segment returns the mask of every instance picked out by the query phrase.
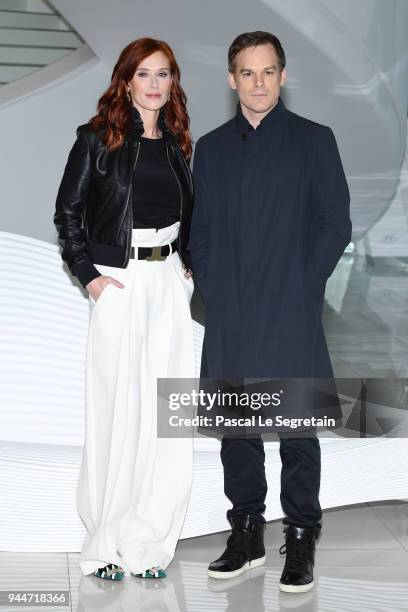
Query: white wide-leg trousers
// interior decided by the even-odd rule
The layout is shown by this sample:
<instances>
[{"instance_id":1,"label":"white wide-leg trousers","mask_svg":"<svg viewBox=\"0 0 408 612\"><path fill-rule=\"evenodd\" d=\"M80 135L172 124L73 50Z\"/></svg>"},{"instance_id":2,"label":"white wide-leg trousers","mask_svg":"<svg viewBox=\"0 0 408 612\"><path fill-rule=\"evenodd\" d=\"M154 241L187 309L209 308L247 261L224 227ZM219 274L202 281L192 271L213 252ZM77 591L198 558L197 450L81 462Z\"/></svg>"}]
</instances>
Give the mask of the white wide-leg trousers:
<instances>
[{"instance_id":1,"label":"white wide-leg trousers","mask_svg":"<svg viewBox=\"0 0 408 612\"><path fill-rule=\"evenodd\" d=\"M90 319L86 359L85 442L77 490L77 510L87 529L87 534L79 560L81 570L84 576L109 563L120 565L128 572L139 573L152 566L159 566L165 569L172 560L185 516L190 495L192 476L192 439L178 438L157 438L157 377L195 378L195 358L192 321L189 306L193 290L193 280L185 278L179 254L175 252L164 261L130 260L126 269L95 264L98 271L123 282L125 289L108 284L96 301L90 298ZM178 236L179 226L179 222L162 229L132 229L133 246L158 246L170 243Z\"/></svg>"}]
</instances>

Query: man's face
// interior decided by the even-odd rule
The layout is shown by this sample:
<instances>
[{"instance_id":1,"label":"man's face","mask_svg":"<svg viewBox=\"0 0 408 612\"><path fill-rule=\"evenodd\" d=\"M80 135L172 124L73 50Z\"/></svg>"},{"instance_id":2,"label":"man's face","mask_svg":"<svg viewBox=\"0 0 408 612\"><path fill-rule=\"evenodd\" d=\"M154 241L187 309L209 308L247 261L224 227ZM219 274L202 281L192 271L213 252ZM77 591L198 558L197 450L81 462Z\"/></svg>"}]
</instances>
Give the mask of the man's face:
<instances>
[{"instance_id":1,"label":"man's face","mask_svg":"<svg viewBox=\"0 0 408 612\"><path fill-rule=\"evenodd\" d=\"M251 112L265 114L277 103L280 93L280 88L284 83L286 79L286 69L280 71L277 53L272 44L267 43L242 50L235 56L235 69L234 73L229 73L229 83L232 88L236 90L241 104Z\"/></svg>"}]
</instances>

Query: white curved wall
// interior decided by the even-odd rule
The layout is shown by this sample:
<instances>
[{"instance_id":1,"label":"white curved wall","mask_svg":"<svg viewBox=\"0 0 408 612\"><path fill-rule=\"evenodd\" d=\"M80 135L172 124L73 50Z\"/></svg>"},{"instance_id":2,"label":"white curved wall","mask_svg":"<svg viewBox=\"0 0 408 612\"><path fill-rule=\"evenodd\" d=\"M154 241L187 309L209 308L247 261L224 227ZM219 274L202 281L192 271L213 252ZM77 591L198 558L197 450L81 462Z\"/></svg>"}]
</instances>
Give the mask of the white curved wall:
<instances>
[{"instance_id":1,"label":"white curved wall","mask_svg":"<svg viewBox=\"0 0 408 612\"><path fill-rule=\"evenodd\" d=\"M31 75L34 92L30 95L17 90L18 82L3 87L0 93L0 131L2 139L0 166L0 229L56 243L56 233L52 218L55 208L55 199L68 153L76 137L75 130L78 125L86 122L96 111L96 102L110 77L108 68L97 59L93 58L81 66L66 74L66 78L42 84L38 90L35 82L41 79L41 71ZM2 98L6 98L8 88L16 89L16 101L12 103L10 99L6 99L7 104L2 106Z\"/></svg>"}]
</instances>

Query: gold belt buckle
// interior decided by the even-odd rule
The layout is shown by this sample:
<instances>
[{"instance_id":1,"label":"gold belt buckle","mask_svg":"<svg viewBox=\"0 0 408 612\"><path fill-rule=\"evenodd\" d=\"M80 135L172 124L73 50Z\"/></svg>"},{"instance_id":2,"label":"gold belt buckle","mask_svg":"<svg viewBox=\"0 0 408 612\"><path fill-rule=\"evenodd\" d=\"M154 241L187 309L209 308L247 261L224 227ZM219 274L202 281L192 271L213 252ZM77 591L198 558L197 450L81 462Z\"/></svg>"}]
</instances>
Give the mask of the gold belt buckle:
<instances>
[{"instance_id":1,"label":"gold belt buckle","mask_svg":"<svg viewBox=\"0 0 408 612\"><path fill-rule=\"evenodd\" d=\"M152 254L146 257L146 261L162 261L166 260L167 256L161 254L161 246L154 246L156 247L152 247Z\"/></svg>"}]
</instances>

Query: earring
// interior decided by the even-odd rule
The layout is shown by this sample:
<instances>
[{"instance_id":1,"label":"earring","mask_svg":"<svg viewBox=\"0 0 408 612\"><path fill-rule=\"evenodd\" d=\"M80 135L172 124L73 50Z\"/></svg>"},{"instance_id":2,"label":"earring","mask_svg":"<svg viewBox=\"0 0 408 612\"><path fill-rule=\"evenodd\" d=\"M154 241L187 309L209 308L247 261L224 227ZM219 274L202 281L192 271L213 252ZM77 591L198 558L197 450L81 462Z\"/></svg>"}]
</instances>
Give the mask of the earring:
<instances>
[{"instance_id":1,"label":"earring","mask_svg":"<svg viewBox=\"0 0 408 612\"><path fill-rule=\"evenodd\" d=\"M128 90L127 93L127 98L129 102L132 102L132 98L130 92L130 90Z\"/></svg>"}]
</instances>

